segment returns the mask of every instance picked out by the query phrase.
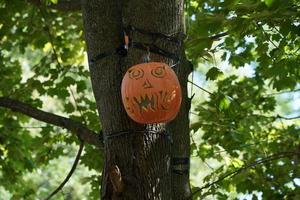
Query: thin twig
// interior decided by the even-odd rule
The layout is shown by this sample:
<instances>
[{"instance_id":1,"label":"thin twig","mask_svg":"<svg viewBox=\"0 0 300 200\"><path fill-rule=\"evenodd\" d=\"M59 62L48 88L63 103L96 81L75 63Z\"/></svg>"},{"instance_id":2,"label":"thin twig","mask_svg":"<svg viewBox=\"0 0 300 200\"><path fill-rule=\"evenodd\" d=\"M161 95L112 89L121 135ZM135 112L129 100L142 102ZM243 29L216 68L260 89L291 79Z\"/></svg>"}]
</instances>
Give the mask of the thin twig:
<instances>
[{"instance_id":1,"label":"thin twig","mask_svg":"<svg viewBox=\"0 0 300 200\"><path fill-rule=\"evenodd\" d=\"M188 42L191 42L199 40L214 40L212 41L218 40L222 37L227 36L228 34L228 32L223 32L210 36L207 37L207 36L204 37L192 38L189 39Z\"/></svg>"},{"instance_id":2,"label":"thin twig","mask_svg":"<svg viewBox=\"0 0 300 200\"><path fill-rule=\"evenodd\" d=\"M213 40L217 40L220 39L220 38L228 35L228 32L223 32L218 34L208 37Z\"/></svg>"},{"instance_id":3,"label":"thin twig","mask_svg":"<svg viewBox=\"0 0 300 200\"><path fill-rule=\"evenodd\" d=\"M54 57L60 70L62 69L62 67L59 61L59 57L55 47L54 44L54 40L52 35L50 31L50 27L47 23L47 18L45 14L48 14L46 9L42 7L39 7L39 9L43 19L44 19L45 23L43 24L45 24L45 28L44 29L46 32L49 38L49 41L51 45Z\"/></svg>"},{"instance_id":4,"label":"thin twig","mask_svg":"<svg viewBox=\"0 0 300 200\"><path fill-rule=\"evenodd\" d=\"M13 128L18 128L31 129L39 129L46 128L49 126L18 126L14 127L10 127Z\"/></svg>"},{"instance_id":5,"label":"thin twig","mask_svg":"<svg viewBox=\"0 0 300 200\"><path fill-rule=\"evenodd\" d=\"M286 117L279 115L277 117L278 119L291 120L300 119L300 116L290 117Z\"/></svg>"},{"instance_id":6,"label":"thin twig","mask_svg":"<svg viewBox=\"0 0 300 200\"><path fill-rule=\"evenodd\" d=\"M189 113L195 115L195 116L199 116L200 115L194 112L190 111Z\"/></svg>"},{"instance_id":7,"label":"thin twig","mask_svg":"<svg viewBox=\"0 0 300 200\"><path fill-rule=\"evenodd\" d=\"M267 34L262 26L260 26L262 30L264 36L274 47L278 49L278 45L277 45L270 39L271 38L267 36Z\"/></svg>"},{"instance_id":8,"label":"thin twig","mask_svg":"<svg viewBox=\"0 0 300 200\"><path fill-rule=\"evenodd\" d=\"M61 11L69 11L73 12L76 11L80 11L81 9L81 4L80 0L73 0L69 1L63 0L59 0L57 4L54 4L48 5L49 8Z\"/></svg>"},{"instance_id":9,"label":"thin twig","mask_svg":"<svg viewBox=\"0 0 300 200\"><path fill-rule=\"evenodd\" d=\"M300 92L300 89L295 89L297 90L282 91L280 92L267 94L266 96L270 96L279 95L287 93Z\"/></svg>"},{"instance_id":10,"label":"thin twig","mask_svg":"<svg viewBox=\"0 0 300 200\"><path fill-rule=\"evenodd\" d=\"M79 11L81 9L81 5L80 0L61 0L56 3L58 4L52 4L52 3L49 5L42 4L41 0L28 0L26 1L38 7L45 7L61 11Z\"/></svg>"},{"instance_id":11,"label":"thin twig","mask_svg":"<svg viewBox=\"0 0 300 200\"><path fill-rule=\"evenodd\" d=\"M214 170L214 168L204 160L203 162L205 163L207 167L208 167L212 170Z\"/></svg>"},{"instance_id":12,"label":"thin twig","mask_svg":"<svg viewBox=\"0 0 300 200\"><path fill-rule=\"evenodd\" d=\"M270 116L258 115L252 114L252 116L258 116L267 118L278 119L291 120L300 119L300 116L290 117L285 117L280 115L274 116ZM213 93L212 93L200 86L193 82L188 80L188 83L190 83L203 91L211 95L213 95ZM239 107L241 107L240 103L235 99L231 98L234 102L236 102ZM191 112L189 113L193 114L198 115L195 113ZM294 91L299 91L297 90L296 90ZM299 90L300 92L300 89Z\"/></svg>"},{"instance_id":13,"label":"thin twig","mask_svg":"<svg viewBox=\"0 0 300 200\"><path fill-rule=\"evenodd\" d=\"M208 188L222 181L227 178L231 178L243 171L248 169L249 168L254 167L258 165L263 164L267 162L273 161L278 159L287 157L299 154L299 152L279 152L281 153L274 154L270 156L263 158L249 164L245 165L242 167L223 176L217 180L213 182L209 183L198 189L193 192L190 197L186 198L190 200L192 196L200 192L204 189Z\"/></svg>"},{"instance_id":14,"label":"thin twig","mask_svg":"<svg viewBox=\"0 0 300 200\"><path fill-rule=\"evenodd\" d=\"M69 87L70 92L75 104L75 108L78 112L79 111L81 117L85 125L87 125L87 122L85 118L81 109L79 109L77 102L77 100L71 87Z\"/></svg>"},{"instance_id":15,"label":"thin twig","mask_svg":"<svg viewBox=\"0 0 300 200\"><path fill-rule=\"evenodd\" d=\"M191 81L187 81L190 83L203 91L211 95L213 95L213 93L212 93L198 85Z\"/></svg>"},{"instance_id":16,"label":"thin twig","mask_svg":"<svg viewBox=\"0 0 300 200\"><path fill-rule=\"evenodd\" d=\"M251 146L258 145L259 143L258 141L257 143L249 144L240 145L239 148L243 148ZM224 150L226 149L223 150L213 151L214 154L220 154L224 152L228 152L228 150Z\"/></svg>"},{"instance_id":17,"label":"thin twig","mask_svg":"<svg viewBox=\"0 0 300 200\"><path fill-rule=\"evenodd\" d=\"M65 178L63 182L52 192L49 196L45 198L45 200L49 200L61 190L62 190L65 185L69 180L70 178L73 174L79 162L81 155L82 152L84 147L84 143L82 140L80 143L79 149L76 156L75 160L70 171L66 177Z\"/></svg>"},{"instance_id":18,"label":"thin twig","mask_svg":"<svg viewBox=\"0 0 300 200\"><path fill-rule=\"evenodd\" d=\"M40 129L50 127L48 126L4 126L5 128L10 129L22 128L27 129ZM1 129L3 127L1 126L0 126Z\"/></svg>"}]
</instances>

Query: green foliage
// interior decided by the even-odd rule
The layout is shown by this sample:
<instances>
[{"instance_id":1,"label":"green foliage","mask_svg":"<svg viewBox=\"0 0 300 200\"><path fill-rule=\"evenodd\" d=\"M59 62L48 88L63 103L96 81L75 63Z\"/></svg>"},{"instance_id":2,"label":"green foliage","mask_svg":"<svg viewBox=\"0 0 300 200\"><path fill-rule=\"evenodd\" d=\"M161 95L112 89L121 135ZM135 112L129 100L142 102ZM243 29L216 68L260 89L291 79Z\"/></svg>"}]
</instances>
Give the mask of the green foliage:
<instances>
[{"instance_id":1,"label":"green foliage","mask_svg":"<svg viewBox=\"0 0 300 200\"><path fill-rule=\"evenodd\" d=\"M84 57L84 47L81 13L64 13L37 7L24 1L14 1L0 0L0 96L6 96L26 102L37 108L41 108L50 112L63 113L71 118L84 123L94 131L99 132L100 128L95 103L91 94L91 87L87 67L83 65ZM72 151L67 151L73 143L77 143L78 139L70 134L59 128L39 123L23 115L1 108L0 113L0 185L13 196L12 199L32 199L43 198L54 189L66 174L66 170L60 177L59 181L45 183L43 189L39 185L39 181L44 182L53 178L54 173L48 173L43 180L35 178L28 178L28 173L32 177L36 176L40 169L47 171L46 167L57 161L62 156L72 156L71 160L75 159ZM90 171L96 170L99 174L103 164L102 157L94 147L86 146L81 165L88 167ZM94 190L101 183L93 178L86 185L92 183ZM68 193L75 198L79 193L72 189ZM71 168L71 161L65 168ZM56 4L57 1L50 1Z\"/></svg>"},{"instance_id":2,"label":"green foliage","mask_svg":"<svg viewBox=\"0 0 300 200\"><path fill-rule=\"evenodd\" d=\"M221 69L219 69L215 67L211 68L206 74L206 80L215 80L220 76L223 74L220 70Z\"/></svg>"},{"instance_id":3,"label":"green foliage","mask_svg":"<svg viewBox=\"0 0 300 200\"><path fill-rule=\"evenodd\" d=\"M296 0L191 0L185 2L187 37L185 44L187 57L195 64L197 70L205 75L207 84L212 93L208 97L204 95L193 101L193 118L191 126L192 139L191 154L200 160L202 164L210 162L214 164L199 183L193 183L195 192L205 185L234 172L234 174L194 194L193 199L237 199L239 194L245 194L255 199L300 199L299 182L300 174L297 156L283 157L238 171L243 166L277 153L295 151L300 147L299 119L287 120L282 115L300 116L299 112L293 110L293 106L271 93L298 89L300 80L300 19L300 3ZM11 0L0 0L0 96L7 96L26 102L35 107L52 112L56 112L86 124L91 129L99 133L101 129L89 79L89 74L85 62L81 13L66 13L37 7L23 1ZM0 108L0 187L0 195L5 190L11 194L12 199L29 199L42 198L53 189L53 183L58 184L58 180L47 181L62 171L59 167L62 156L74 156L72 146L78 143L77 138L56 127L39 123L23 115ZM98 199L103 157L93 146L86 146L79 165L96 173L83 174L76 183L90 186L91 190L87 199ZM76 191L79 186L67 187L66 194L56 198L81 198ZM247 76L242 76L237 72L249 65L254 74ZM286 93L287 99L293 101L290 93ZM44 3L58 3L53 0L48 0ZM191 171L201 171L198 166ZM64 168L71 167L64 164Z\"/></svg>"},{"instance_id":4,"label":"green foliage","mask_svg":"<svg viewBox=\"0 0 300 200\"><path fill-rule=\"evenodd\" d=\"M212 182L235 171L248 164L280 152L296 152L300 145L299 134L299 118L291 121L281 117L289 112L278 113L282 104L276 96L269 94L278 91L294 90L299 88L300 79L299 56L300 5L298 1L264 0L236 0L210 1L194 0L187 3L188 32L187 47L186 51L190 59L206 63L206 67L213 66L206 72L206 80L214 80L215 88L209 98L195 101L193 105L195 116L191 128L195 134L192 136L200 139L193 139L192 154L200 158L204 162L217 162L221 166L210 171L203 180L203 184ZM294 156L277 159L251 167L201 190L194 188L198 193L194 194L194 199L203 199L208 196L218 199L238 199L228 194L253 194L252 199L256 199L260 196L264 199L294 199L299 196L299 186L293 181L300 176ZM247 77L238 75L237 71L248 65L254 71L253 75ZM221 62L228 66L233 72L229 73L226 68L220 69L217 65L215 57L219 57ZM294 111L292 116L299 116L300 112ZM213 43L206 43L214 39ZM296 104L291 100L290 104ZM261 192L258 196L255 192Z\"/></svg>"}]
</instances>

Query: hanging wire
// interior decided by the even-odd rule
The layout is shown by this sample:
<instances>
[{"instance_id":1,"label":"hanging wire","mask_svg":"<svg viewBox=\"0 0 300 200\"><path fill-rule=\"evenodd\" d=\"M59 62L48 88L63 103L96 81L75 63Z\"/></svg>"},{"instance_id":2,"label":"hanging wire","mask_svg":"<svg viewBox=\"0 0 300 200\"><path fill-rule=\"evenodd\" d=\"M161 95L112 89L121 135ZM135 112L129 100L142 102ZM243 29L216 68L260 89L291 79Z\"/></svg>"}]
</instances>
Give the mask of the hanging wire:
<instances>
[{"instance_id":1,"label":"hanging wire","mask_svg":"<svg viewBox=\"0 0 300 200\"><path fill-rule=\"evenodd\" d=\"M164 136L171 141L172 141L170 134L164 130L159 130L161 131L147 129L145 130L125 130L113 132L109 133L104 135L103 139L104 143L108 141L109 140L126 136L136 134L144 133L148 133L150 135L155 135Z\"/></svg>"},{"instance_id":2,"label":"hanging wire","mask_svg":"<svg viewBox=\"0 0 300 200\"><path fill-rule=\"evenodd\" d=\"M163 33L157 32L153 32L138 28L132 26L128 26L124 28L124 39L121 45L115 49L110 51L104 52L101 53L90 59L90 63L93 64L100 60L110 56L118 55L122 57L126 56L129 49L130 48L135 48L146 51L150 51L152 53L157 54L170 59L175 60L173 61L177 63L171 66L173 67L176 66L179 62L180 58L179 53L172 53L166 50L161 48L154 44L159 38L163 39L181 46L182 42L182 36L180 36L185 34L175 34L177 35L181 35L178 37L174 37L175 33L174 35L168 35ZM136 41L133 41L131 37L131 32L134 32L132 31L142 33L140 34L151 36L153 42L149 43L144 43Z\"/></svg>"},{"instance_id":3,"label":"hanging wire","mask_svg":"<svg viewBox=\"0 0 300 200\"><path fill-rule=\"evenodd\" d=\"M162 39L166 40L170 42L172 42L178 45L181 45L182 38L180 38L184 36L184 34L179 32L178 32L171 34L167 34L158 32L154 32L147 30L132 26L133 25L127 25L129 26L125 27L125 32L128 33L133 32L137 32L141 34L150 36L155 41L159 39L159 38ZM179 37L175 37L175 35L179 35Z\"/></svg>"}]
</instances>

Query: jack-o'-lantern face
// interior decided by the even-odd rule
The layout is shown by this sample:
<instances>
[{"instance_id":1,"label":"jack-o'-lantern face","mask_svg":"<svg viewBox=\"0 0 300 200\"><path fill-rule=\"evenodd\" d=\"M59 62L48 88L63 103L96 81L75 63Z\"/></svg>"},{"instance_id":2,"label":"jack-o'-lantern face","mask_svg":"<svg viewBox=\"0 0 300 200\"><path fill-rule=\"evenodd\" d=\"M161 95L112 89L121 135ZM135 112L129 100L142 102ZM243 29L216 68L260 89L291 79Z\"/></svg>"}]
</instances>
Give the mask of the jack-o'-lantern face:
<instances>
[{"instance_id":1,"label":"jack-o'-lantern face","mask_svg":"<svg viewBox=\"0 0 300 200\"><path fill-rule=\"evenodd\" d=\"M182 99L180 85L176 75L172 69L166 63L153 62L148 63L144 63L136 65L127 70L122 82L121 91L123 104L128 115L135 121L142 124L157 123L168 122L175 118L179 110Z\"/></svg>"}]
</instances>

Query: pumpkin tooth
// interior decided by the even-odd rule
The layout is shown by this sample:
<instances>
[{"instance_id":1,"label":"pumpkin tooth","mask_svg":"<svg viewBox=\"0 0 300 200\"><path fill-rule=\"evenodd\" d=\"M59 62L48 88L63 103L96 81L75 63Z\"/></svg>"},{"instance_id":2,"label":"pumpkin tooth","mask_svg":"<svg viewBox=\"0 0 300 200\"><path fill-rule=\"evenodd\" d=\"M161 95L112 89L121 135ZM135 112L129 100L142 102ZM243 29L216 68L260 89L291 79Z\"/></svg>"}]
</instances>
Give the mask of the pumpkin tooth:
<instances>
[{"instance_id":1,"label":"pumpkin tooth","mask_svg":"<svg viewBox=\"0 0 300 200\"><path fill-rule=\"evenodd\" d=\"M149 94L146 94L144 99L145 101L146 103L147 101L147 108L149 106L153 109L155 109L154 104L155 104L154 97L152 94L150 99L148 95Z\"/></svg>"},{"instance_id":2,"label":"pumpkin tooth","mask_svg":"<svg viewBox=\"0 0 300 200\"><path fill-rule=\"evenodd\" d=\"M135 97L133 98L135 102L136 102L139 107L141 113L143 110L147 111L150 106L151 108L151 109L155 110L155 100L153 95L151 95L151 99L148 95L148 94L143 95L145 96L140 96L140 98L139 99Z\"/></svg>"}]
</instances>

